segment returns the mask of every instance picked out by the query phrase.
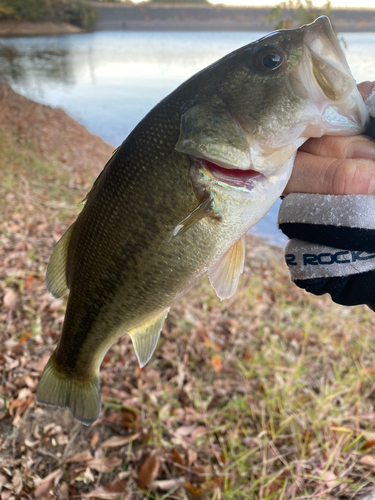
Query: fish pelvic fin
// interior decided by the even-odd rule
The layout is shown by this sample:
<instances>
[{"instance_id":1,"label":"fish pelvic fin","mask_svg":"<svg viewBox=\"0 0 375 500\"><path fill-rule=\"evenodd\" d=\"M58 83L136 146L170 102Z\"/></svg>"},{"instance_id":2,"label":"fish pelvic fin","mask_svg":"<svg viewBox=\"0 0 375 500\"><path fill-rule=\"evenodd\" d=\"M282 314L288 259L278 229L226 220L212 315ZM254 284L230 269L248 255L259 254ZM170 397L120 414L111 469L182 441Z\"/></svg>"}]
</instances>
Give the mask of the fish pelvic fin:
<instances>
[{"instance_id":1,"label":"fish pelvic fin","mask_svg":"<svg viewBox=\"0 0 375 500\"><path fill-rule=\"evenodd\" d=\"M167 308L140 325L128 331L129 334L132 340L133 345L139 364L141 368L146 365L154 352L159 339L161 331L164 321L168 314L170 308Z\"/></svg>"},{"instance_id":2,"label":"fish pelvic fin","mask_svg":"<svg viewBox=\"0 0 375 500\"><path fill-rule=\"evenodd\" d=\"M208 272L208 276L211 284L215 290L216 294L221 300L230 298L236 291L241 273L243 272L245 256L245 240L243 236L230 248Z\"/></svg>"},{"instance_id":3,"label":"fish pelvic fin","mask_svg":"<svg viewBox=\"0 0 375 500\"><path fill-rule=\"evenodd\" d=\"M56 350L52 355L44 369L37 388L36 398L39 403L69 409L75 419L88 426L97 419L101 409L99 376L95 375L89 378L84 379L78 379L58 370L55 359L56 355Z\"/></svg>"},{"instance_id":4,"label":"fish pelvic fin","mask_svg":"<svg viewBox=\"0 0 375 500\"><path fill-rule=\"evenodd\" d=\"M74 223L73 223L58 242L55 247L47 267L46 278L46 289L56 298L58 298L65 294L68 289L66 274L68 251L70 240L74 227Z\"/></svg>"}]
</instances>

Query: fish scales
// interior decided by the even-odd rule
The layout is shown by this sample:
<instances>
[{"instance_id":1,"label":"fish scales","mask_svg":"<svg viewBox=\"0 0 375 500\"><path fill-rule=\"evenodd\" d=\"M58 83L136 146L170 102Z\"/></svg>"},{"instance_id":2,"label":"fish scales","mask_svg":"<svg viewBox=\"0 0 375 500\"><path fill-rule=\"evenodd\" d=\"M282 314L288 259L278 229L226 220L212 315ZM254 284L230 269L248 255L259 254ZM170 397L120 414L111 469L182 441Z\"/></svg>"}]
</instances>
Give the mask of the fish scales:
<instances>
[{"instance_id":1,"label":"fish scales","mask_svg":"<svg viewBox=\"0 0 375 500\"><path fill-rule=\"evenodd\" d=\"M125 325L130 328L155 310L167 306L176 295L182 292L181 286L197 267L206 267L218 242L215 225L206 219L200 222L188 232L166 244L177 222L181 220L196 207L197 201L189 177L190 162L186 156L183 167L176 170L176 163L182 160L174 149L179 133L179 116L176 112L181 106L181 102L174 100L161 103L150 115L151 120L139 127L114 156L89 196L84 210L77 220L69 247L67 276L73 304L68 306L64 326L65 341L69 347L59 352L57 362L64 365L69 364L73 371L86 370L92 350L97 348L101 338L92 333L101 332L103 321L112 329ZM155 158L155 143L160 163L153 162L163 171L149 167L150 156ZM160 127L164 117L175 116L174 122L169 119L166 127ZM199 246L195 243L200 240L199 232L207 235ZM176 191L175 186L185 185L184 191ZM120 295L119 301L113 306L113 298ZM154 295L150 293L153 288L159 291ZM178 267L173 266L176 259L180 262ZM110 259L103 258L110 251ZM79 338L79 347L73 340ZM83 356L81 352L88 352L88 357ZM102 184L106 184L106 190L101 189ZM72 338L67 337L72 331ZM96 319L101 316L99 324Z\"/></svg>"},{"instance_id":2,"label":"fish scales","mask_svg":"<svg viewBox=\"0 0 375 500\"><path fill-rule=\"evenodd\" d=\"M327 18L320 18L315 22L296 30L275 32L224 57L188 80L151 110L116 151L94 184L77 219L56 246L47 270L47 289L57 297L70 290L61 338L42 375L37 392L38 402L69 408L75 418L87 424L95 420L100 410L99 368L105 353L121 334L129 332L141 367L146 364L155 349L164 320L172 303L205 273L222 300L234 294L244 264L245 248L243 236L271 207L282 192L289 178L297 148L309 137L318 137L325 134L358 134L366 127L367 113L347 64Z\"/></svg>"}]
</instances>

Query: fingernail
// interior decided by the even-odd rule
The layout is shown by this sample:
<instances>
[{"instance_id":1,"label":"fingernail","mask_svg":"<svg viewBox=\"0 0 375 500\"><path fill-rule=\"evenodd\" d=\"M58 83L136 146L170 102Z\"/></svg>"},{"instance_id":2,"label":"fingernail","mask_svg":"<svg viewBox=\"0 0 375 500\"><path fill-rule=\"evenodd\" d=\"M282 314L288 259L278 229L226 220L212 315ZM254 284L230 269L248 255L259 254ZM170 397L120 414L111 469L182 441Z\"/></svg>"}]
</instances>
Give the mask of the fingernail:
<instances>
[{"instance_id":1,"label":"fingernail","mask_svg":"<svg viewBox=\"0 0 375 500\"><path fill-rule=\"evenodd\" d=\"M355 140L350 144L349 149L347 157L350 158L361 158L375 160L375 142L367 140Z\"/></svg>"}]
</instances>

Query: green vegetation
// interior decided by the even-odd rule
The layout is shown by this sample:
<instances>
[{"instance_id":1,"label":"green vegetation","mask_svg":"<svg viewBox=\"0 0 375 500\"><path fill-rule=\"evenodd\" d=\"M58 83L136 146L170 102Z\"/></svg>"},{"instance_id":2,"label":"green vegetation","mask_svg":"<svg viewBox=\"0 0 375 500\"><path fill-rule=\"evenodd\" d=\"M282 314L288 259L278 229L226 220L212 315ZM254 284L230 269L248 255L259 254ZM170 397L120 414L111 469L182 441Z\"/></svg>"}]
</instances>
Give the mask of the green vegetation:
<instances>
[{"instance_id":1,"label":"green vegetation","mask_svg":"<svg viewBox=\"0 0 375 500\"><path fill-rule=\"evenodd\" d=\"M289 29L296 28L314 21L319 16L324 15L329 18L334 32L337 34L331 15L332 8L330 0L328 0L323 7L319 8L315 7L312 0L288 0L279 4L270 10L267 20L269 22L277 22L274 27L275 30L282 29ZM337 37L344 47L346 47L346 43L343 37Z\"/></svg>"},{"instance_id":2,"label":"green vegetation","mask_svg":"<svg viewBox=\"0 0 375 500\"><path fill-rule=\"evenodd\" d=\"M0 0L0 20L11 20L19 22L23 21L40 22L64 22L84 28L89 28L94 25L97 19L97 12L94 7L80 0Z\"/></svg>"},{"instance_id":3,"label":"green vegetation","mask_svg":"<svg viewBox=\"0 0 375 500\"><path fill-rule=\"evenodd\" d=\"M314 5L312 0L288 0L283 2L272 8L268 17L268 21L271 22L278 21L274 28L277 29L289 29L298 27L312 22L321 15L325 15L329 18L332 8L329 0L327 2L323 7L318 9Z\"/></svg>"}]
</instances>

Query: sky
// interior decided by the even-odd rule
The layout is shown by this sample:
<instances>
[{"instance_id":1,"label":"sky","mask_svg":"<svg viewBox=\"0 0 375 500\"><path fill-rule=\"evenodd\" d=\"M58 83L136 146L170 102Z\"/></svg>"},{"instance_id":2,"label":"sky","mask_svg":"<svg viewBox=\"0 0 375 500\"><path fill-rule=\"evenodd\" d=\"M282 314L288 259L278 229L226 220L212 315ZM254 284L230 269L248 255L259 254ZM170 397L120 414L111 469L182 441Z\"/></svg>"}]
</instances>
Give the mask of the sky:
<instances>
[{"instance_id":1,"label":"sky","mask_svg":"<svg viewBox=\"0 0 375 500\"><path fill-rule=\"evenodd\" d=\"M345 7L346 8L375 8L375 0L355 0L357 1L349 0L331 0L331 4L333 8ZM280 2L272 2L272 0L210 0L210 2L214 4L218 3L230 5L257 6L273 6ZM325 4L325 0L314 0L314 6L319 7Z\"/></svg>"}]
</instances>

